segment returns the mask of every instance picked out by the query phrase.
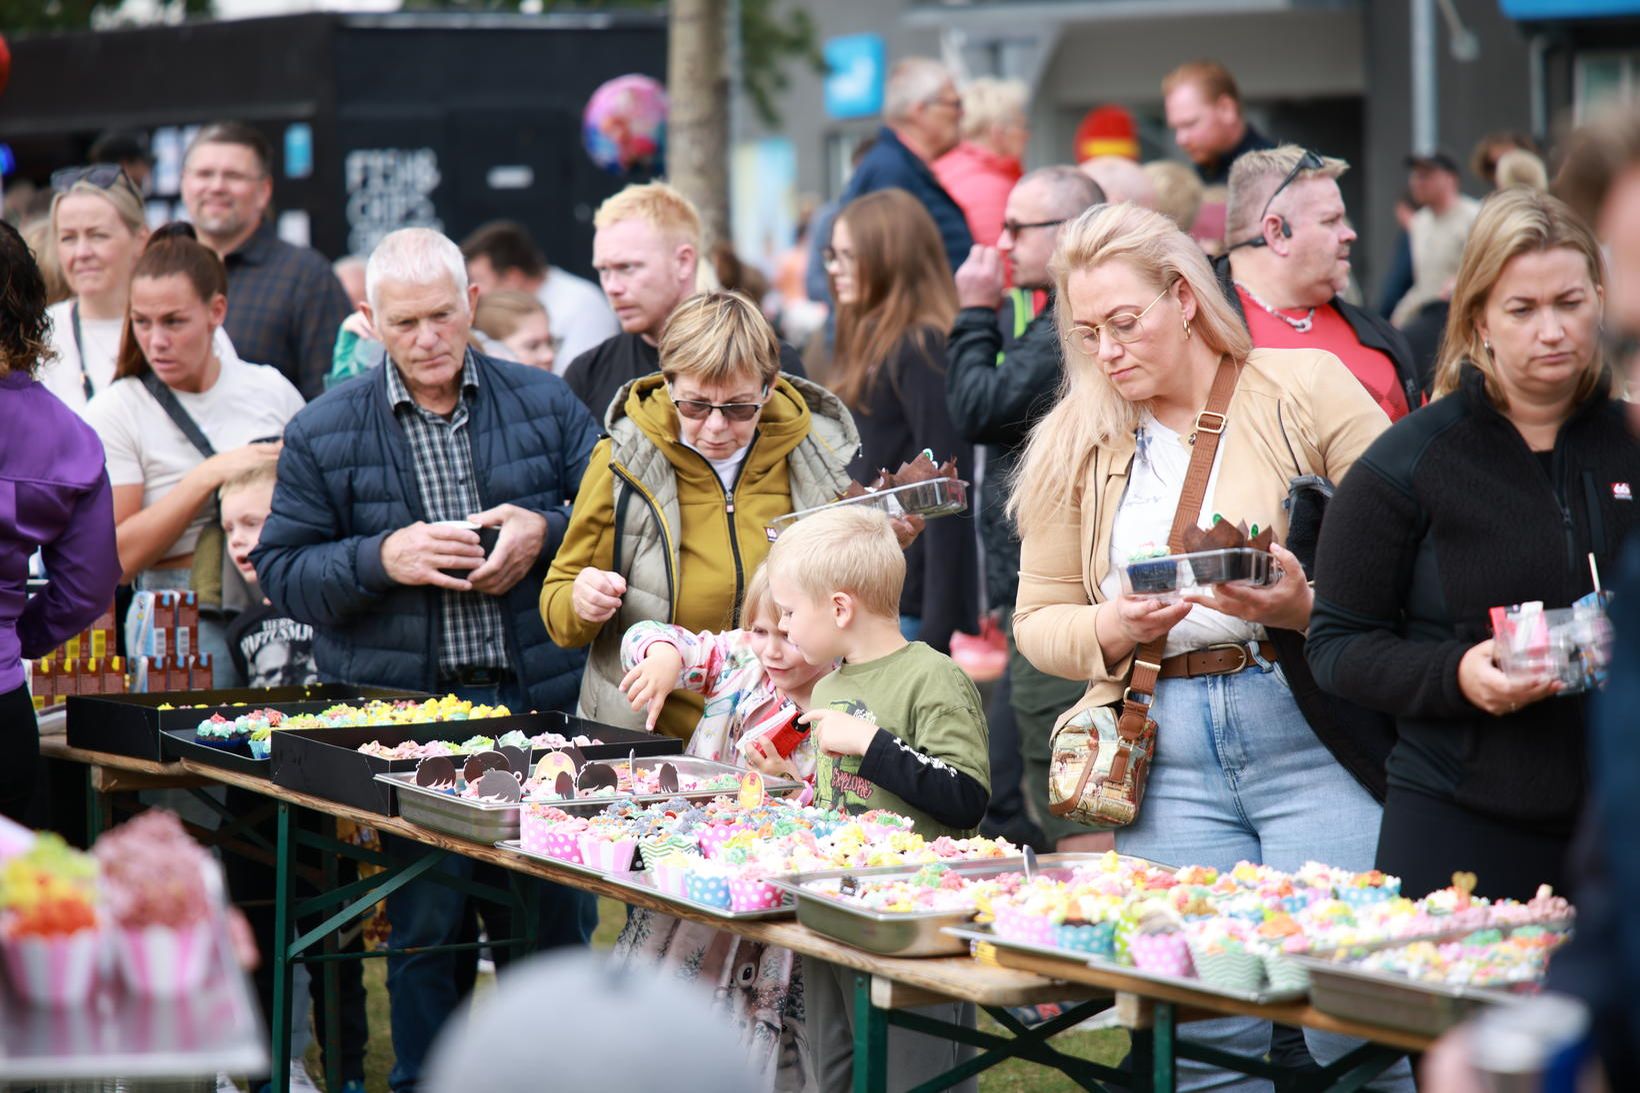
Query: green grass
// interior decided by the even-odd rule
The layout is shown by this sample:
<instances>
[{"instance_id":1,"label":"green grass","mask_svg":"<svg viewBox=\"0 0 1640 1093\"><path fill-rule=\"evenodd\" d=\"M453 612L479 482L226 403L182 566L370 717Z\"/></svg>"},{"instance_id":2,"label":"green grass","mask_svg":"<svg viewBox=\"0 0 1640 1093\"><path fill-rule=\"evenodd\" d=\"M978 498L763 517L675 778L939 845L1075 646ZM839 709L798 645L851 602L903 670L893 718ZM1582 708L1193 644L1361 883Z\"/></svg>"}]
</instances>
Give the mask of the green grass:
<instances>
[{"instance_id":1,"label":"green grass","mask_svg":"<svg viewBox=\"0 0 1640 1093\"><path fill-rule=\"evenodd\" d=\"M373 959L365 962L367 1010L371 1034L366 1061L366 1081L368 1093L388 1093L387 1078L393 1062L385 974L385 960ZM1014 1060L988 1070L979 1078L980 1093L1060 1093L1081 1088L1061 1075L1025 1061ZM1054 1038L1052 1044L1064 1053L1112 1066L1127 1052L1127 1034L1119 1030L1069 1031ZM596 949L610 949L625 920L625 905L609 899L599 899L600 922L592 943ZM982 1012L980 1029L998 1035L1005 1035L1004 1030ZM319 1074L318 1047L312 1044L307 1059L310 1073ZM481 976L475 994L493 989L493 977Z\"/></svg>"}]
</instances>

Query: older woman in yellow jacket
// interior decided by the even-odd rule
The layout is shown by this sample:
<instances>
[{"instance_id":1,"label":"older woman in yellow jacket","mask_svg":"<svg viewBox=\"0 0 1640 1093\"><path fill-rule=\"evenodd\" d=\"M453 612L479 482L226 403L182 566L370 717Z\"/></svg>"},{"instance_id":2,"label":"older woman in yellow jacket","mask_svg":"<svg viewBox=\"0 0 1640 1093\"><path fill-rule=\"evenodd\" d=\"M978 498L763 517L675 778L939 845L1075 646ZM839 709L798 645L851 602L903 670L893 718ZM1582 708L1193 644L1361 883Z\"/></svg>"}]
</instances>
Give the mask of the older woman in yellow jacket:
<instances>
[{"instance_id":1,"label":"older woman in yellow jacket","mask_svg":"<svg viewBox=\"0 0 1640 1093\"><path fill-rule=\"evenodd\" d=\"M779 342L753 303L734 293L710 293L687 300L671 315L659 347L661 373L630 382L610 412L607 437L594 449L574 503L573 516L542 588L541 609L548 635L562 647L592 646L580 696L579 713L597 722L643 728L644 717L620 691L620 639L634 622L650 620L716 632L737 627L746 583L769 549L766 525L772 518L834 501L848 485L847 466L860 444L851 417L839 399L813 383L779 373ZM658 731L687 740L701 716L702 696L683 690L673 692L659 718Z\"/></svg>"},{"instance_id":2,"label":"older woman in yellow jacket","mask_svg":"<svg viewBox=\"0 0 1640 1093\"><path fill-rule=\"evenodd\" d=\"M1285 500L1291 478L1314 473L1337 481L1389 421L1336 356L1317 350L1252 350L1244 329L1220 291L1200 248L1159 214L1122 204L1095 207L1064 228L1052 265L1067 370L1061 400L1034 430L1017 475L1012 505L1021 535L1021 575L1014 623L1019 651L1044 673L1088 682L1085 698L1061 718L1061 724L1121 700L1139 645L1167 635L1151 715L1159 726L1146 794L1135 821L1114 833L1119 851L1177 864L1198 864L1226 870L1244 859L1292 871L1311 858L1360 871L1371 868L1380 813L1379 805L1330 754L1298 709L1267 630L1306 628L1312 596L1297 558L1280 546L1271 548L1284 573L1270 588L1218 586L1216 593L1172 603L1122 594L1119 570L1134 553L1167 543L1196 432L1217 422L1198 419L1221 368L1234 369L1236 379L1198 523L1208 527L1215 515L1287 535ZM1190 1024L1179 1035L1244 1056L1259 1058L1270 1048L1269 1025L1249 1018ZM1353 1042L1308 1029L1309 1051L1325 1065L1344 1055ZM1201 1064L1181 1062L1182 1089L1217 1084L1232 1076ZM1405 1063L1388 1076L1390 1086L1411 1087ZM1061 780L1069 758L1055 755L1051 778Z\"/></svg>"}]
</instances>

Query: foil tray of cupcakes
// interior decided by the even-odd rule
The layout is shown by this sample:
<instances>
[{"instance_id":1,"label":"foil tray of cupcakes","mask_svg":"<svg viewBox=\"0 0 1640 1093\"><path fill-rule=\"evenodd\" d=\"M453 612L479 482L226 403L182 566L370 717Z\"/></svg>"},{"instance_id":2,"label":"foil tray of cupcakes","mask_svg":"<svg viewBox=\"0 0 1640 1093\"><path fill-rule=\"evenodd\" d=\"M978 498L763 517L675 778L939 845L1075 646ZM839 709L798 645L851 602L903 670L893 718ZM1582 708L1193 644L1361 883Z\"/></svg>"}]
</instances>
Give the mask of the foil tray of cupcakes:
<instances>
[{"instance_id":1,"label":"foil tray of cupcakes","mask_svg":"<svg viewBox=\"0 0 1640 1093\"><path fill-rule=\"evenodd\" d=\"M1308 992L1316 952L1351 961L1420 939L1454 939L1484 928L1509 932L1525 927L1563 935L1576 916L1569 903L1545 889L1531 901L1487 900L1473 895L1473 877L1456 875L1453 885L1415 900L1402 896L1399 879L1376 871L1354 872L1311 861L1292 874L1244 861L1224 873L1201 865L1170 869L1128 861L1111 852L1096 863L1073 866L1069 878L1038 877L977 902L974 928L952 928L956 936L1120 972L1135 977L1253 1002L1292 1001Z\"/></svg>"},{"instance_id":2,"label":"foil tray of cupcakes","mask_svg":"<svg viewBox=\"0 0 1640 1093\"><path fill-rule=\"evenodd\" d=\"M615 803L629 800L645 803L674 799L701 802L738 789L744 771L720 762L689 756L589 760L580 747L571 744L549 751L532 764L521 750L504 748L469 755L458 764L445 756L423 758L414 771L380 774L377 779L395 787L401 817L429 828L480 842L497 843L519 838L523 810L550 807L570 816L593 816ZM801 784L785 778L768 778L765 786L770 793L801 790Z\"/></svg>"},{"instance_id":3,"label":"foil tray of cupcakes","mask_svg":"<svg viewBox=\"0 0 1640 1093\"><path fill-rule=\"evenodd\" d=\"M89 853L73 850L55 833L34 834L0 819L0 959L5 987L0 990L0 1066L9 1080L65 1080L102 1077L177 1077L266 1070L267 1055L246 973L238 965L229 939L228 912L219 867L171 813L153 809L101 835Z\"/></svg>"},{"instance_id":4,"label":"foil tray of cupcakes","mask_svg":"<svg viewBox=\"0 0 1640 1093\"><path fill-rule=\"evenodd\" d=\"M524 807L519 841L500 844L538 858L598 872L614 882L711 916L730 918L792 915L796 908L794 899L773 881L779 876L839 868L904 867L930 862L1018 856L1018 849L1004 840L939 838L930 840L914 832L909 818L880 810L852 816L767 797L756 772L742 772L742 793L699 802L678 797L648 803L620 801L591 816L572 815L553 803L540 802Z\"/></svg>"},{"instance_id":5,"label":"foil tray of cupcakes","mask_svg":"<svg viewBox=\"0 0 1640 1093\"><path fill-rule=\"evenodd\" d=\"M1151 544L1132 551L1119 573L1124 594L1175 602L1185 590L1207 588L1217 584L1238 583L1254 586L1265 586L1279 579L1282 572L1270 553L1271 529L1234 524L1215 514L1211 528L1187 527L1183 534L1183 552L1171 554L1165 544Z\"/></svg>"},{"instance_id":6,"label":"foil tray of cupcakes","mask_svg":"<svg viewBox=\"0 0 1640 1093\"><path fill-rule=\"evenodd\" d=\"M862 505L880 509L891 517L918 516L926 519L959 513L968 507L967 495L968 483L959 478L955 461L949 458L943 463L936 463L930 450L925 450L893 472L883 468L868 486L851 480L841 499L828 505L802 510L771 520L766 527L772 541L787 527L805 517L830 508Z\"/></svg>"}]
</instances>

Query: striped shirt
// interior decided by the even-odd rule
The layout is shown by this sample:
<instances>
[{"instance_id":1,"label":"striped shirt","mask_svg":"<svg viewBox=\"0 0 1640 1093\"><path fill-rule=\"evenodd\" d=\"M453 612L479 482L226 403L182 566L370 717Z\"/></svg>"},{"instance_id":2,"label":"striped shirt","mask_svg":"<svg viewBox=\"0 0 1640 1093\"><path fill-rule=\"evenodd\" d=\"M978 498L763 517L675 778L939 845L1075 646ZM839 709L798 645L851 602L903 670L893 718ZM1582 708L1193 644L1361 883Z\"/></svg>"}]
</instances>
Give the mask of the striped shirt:
<instances>
[{"instance_id":1,"label":"striped shirt","mask_svg":"<svg viewBox=\"0 0 1640 1093\"><path fill-rule=\"evenodd\" d=\"M396 364L389 368L387 378L390 403L412 449L416 479L427 521L462 520L483 509L474 473L468 424L470 404L480 385L469 353L461 374L461 397L449 418L419 406L410 394ZM496 599L483 593L440 590L440 641L437 665L443 675L471 667L509 668L501 608Z\"/></svg>"}]
</instances>

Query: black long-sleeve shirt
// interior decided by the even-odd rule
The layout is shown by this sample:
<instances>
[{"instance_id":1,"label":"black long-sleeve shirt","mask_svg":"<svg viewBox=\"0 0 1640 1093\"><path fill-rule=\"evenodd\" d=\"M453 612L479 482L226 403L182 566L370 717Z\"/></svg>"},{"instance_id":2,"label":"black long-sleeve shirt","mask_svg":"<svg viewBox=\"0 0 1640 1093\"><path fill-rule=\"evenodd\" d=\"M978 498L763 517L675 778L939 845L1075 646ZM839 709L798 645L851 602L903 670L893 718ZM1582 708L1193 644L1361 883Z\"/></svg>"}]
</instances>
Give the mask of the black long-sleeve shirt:
<instances>
[{"instance_id":1,"label":"black long-sleeve shirt","mask_svg":"<svg viewBox=\"0 0 1640 1093\"><path fill-rule=\"evenodd\" d=\"M928 448L936 463L955 458L961 479L973 481L973 447L954 427L946 403L946 360L944 332L925 330L908 334L877 373L853 419L862 440L862 450L850 467L851 476L868 485L882 468L893 471ZM901 601L902 615L922 619L918 638L941 652L949 652L950 637L955 631L975 632L978 613L978 549L971 512L930 520L925 530L906 552L907 570Z\"/></svg>"}]
</instances>

